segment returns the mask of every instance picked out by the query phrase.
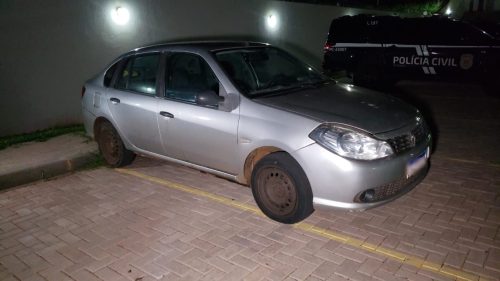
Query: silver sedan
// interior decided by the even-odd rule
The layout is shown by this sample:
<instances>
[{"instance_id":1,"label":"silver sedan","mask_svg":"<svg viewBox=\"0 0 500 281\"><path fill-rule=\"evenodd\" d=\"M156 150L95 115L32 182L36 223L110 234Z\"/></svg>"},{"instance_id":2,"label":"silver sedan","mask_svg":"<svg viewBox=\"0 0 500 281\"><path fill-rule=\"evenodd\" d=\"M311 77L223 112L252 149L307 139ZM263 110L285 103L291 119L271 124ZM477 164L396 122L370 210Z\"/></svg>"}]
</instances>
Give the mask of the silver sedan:
<instances>
[{"instance_id":1,"label":"silver sedan","mask_svg":"<svg viewBox=\"0 0 500 281\"><path fill-rule=\"evenodd\" d=\"M268 217L284 223L295 223L309 216L315 208L322 206L349 209L364 209L383 204L407 192L422 180L427 172L431 137L425 122L417 109L391 96L327 79L311 67L284 51L266 44L247 42L195 42L158 45L135 49L117 58L104 71L85 83L82 89L82 107L85 127L88 134L96 139L103 157L110 166L119 167L131 163L137 153L175 162L224 177L246 185L250 185L257 204Z\"/></svg>"}]
</instances>

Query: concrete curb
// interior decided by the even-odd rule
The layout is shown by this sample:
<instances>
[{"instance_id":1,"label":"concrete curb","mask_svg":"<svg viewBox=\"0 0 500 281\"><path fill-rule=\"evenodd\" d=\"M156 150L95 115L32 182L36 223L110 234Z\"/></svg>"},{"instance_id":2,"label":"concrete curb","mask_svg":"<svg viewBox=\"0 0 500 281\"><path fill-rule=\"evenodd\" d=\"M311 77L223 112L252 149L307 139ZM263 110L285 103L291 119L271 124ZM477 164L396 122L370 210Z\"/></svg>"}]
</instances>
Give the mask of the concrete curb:
<instances>
[{"instance_id":1,"label":"concrete curb","mask_svg":"<svg viewBox=\"0 0 500 281\"><path fill-rule=\"evenodd\" d=\"M96 159L97 155L98 154L89 152L84 154L78 155L71 159L58 160L35 167L25 169L2 175L0 175L0 190L41 180L45 180L57 176L75 171L84 167Z\"/></svg>"}]
</instances>

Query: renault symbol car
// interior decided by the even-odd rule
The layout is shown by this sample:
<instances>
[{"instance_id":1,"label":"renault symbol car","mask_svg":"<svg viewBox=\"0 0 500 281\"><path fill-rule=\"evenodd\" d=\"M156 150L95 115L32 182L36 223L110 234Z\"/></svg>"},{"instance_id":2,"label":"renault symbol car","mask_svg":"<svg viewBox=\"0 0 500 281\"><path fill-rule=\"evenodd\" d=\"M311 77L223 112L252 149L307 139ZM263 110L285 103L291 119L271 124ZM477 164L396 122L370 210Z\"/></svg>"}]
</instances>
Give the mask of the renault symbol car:
<instances>
[{"instance_id":1,"label":"renault symbol car","mask_svg":"<svg viewBox=\"0 0 500 281\"><path fill-rule=\"evenodd\" d=\"M311 214L315 207L330 207L353 210L361 210L381 205L407 192L420 182L427 174L431 137L427 125L417 109L389 95L350 85L336 83L286 52L269 44L248 42L188 42L157 45L135 49L120 56L101 72L85 83L82 89L82 108L87 134L95 138L106 162L112 167L126 166L139 154L171 161L220 176L251 187L256 202L265 215L284 224L299 222Z\"/></svg>"}]
</instances>

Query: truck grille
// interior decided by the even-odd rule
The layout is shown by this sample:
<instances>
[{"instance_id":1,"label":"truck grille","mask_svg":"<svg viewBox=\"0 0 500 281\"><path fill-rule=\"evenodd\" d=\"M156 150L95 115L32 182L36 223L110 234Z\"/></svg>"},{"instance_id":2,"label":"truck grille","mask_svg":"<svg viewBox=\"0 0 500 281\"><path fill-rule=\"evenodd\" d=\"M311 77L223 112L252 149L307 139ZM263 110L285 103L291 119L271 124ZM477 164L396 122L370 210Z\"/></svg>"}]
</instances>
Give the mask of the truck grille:
<instances>
[{"instance_id":1,"label":"truck grille","mask_svg":"<svg viewBox=\"0 0 500 281\"><path fill-rule=\"evenodd\" d=\"M427 135L428 135L428 131L427 127L424 122L420 122L410 133L398 136L387 140L387 141L391 146L396 154L398 154L408 150L414 147L419 144L426 139Z\"/></svg>"}]
</instances>

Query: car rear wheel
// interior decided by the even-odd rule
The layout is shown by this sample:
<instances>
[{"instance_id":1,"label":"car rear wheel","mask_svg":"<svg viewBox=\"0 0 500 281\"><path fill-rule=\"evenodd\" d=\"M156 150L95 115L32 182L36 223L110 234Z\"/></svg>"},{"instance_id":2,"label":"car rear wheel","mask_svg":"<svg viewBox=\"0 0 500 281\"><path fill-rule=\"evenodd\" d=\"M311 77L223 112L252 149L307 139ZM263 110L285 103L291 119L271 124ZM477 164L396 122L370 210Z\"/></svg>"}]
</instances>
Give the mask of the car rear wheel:
<instances>
[{"instance_id":1,"label":"car rear wheel","mask_svg":"<svg viewBox=\"0 0 500 281\"><path fill-rule=\"evenodd\" d=\"M124 144L115 128L110 123L106 122L99 125L98 131L97 140L100 152L108 165L112 167L121 167L130 164L134 160L136 155L131 151L125 148Z\"/></svg>"},{"instance_id":2,"label":"car rear wheel","mask_svg":"<svg viewBox=\"0 0 500 281\"><path fill-rule=\"evenodd\" d=\"M304 172L298 163L291 156L284 152L277 152L268 155L258 162L253 171L251 182L252 192L256 202L264 214L270 218L279 222L290 224L298 222L306 218L313 212L312 193L309 182Z\"/></svg>"}]
</instances>

